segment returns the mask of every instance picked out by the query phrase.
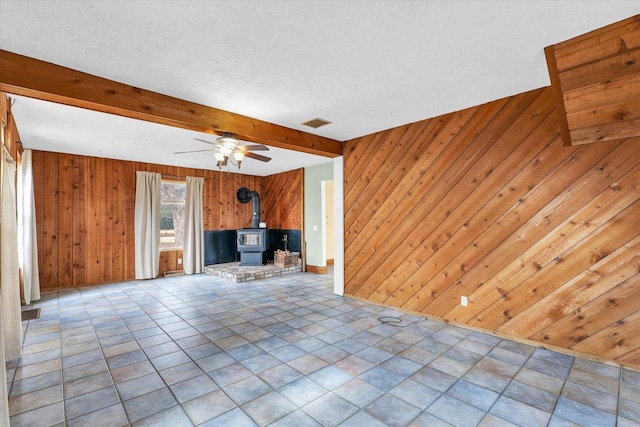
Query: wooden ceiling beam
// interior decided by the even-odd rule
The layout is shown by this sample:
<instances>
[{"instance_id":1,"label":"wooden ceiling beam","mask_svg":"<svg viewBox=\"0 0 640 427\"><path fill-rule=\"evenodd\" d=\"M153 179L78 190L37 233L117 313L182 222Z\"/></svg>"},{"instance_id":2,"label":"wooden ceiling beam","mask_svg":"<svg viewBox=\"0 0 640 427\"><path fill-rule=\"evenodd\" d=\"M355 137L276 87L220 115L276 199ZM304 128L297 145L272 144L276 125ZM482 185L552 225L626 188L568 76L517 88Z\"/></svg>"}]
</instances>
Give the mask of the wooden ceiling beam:
<instances>
[{"instance_id":1,"label":"wooden ceiling beam","mask_svg":"<svg viewBox=\"0 0 640 427\"><path fill-rule=\"evenodd\" d=\"M239 139L286 149L330 157L340 156L342 152L341 142L219 109L210 107L142 89L0 49L0 91L9 93L62 104L185 129L219 135L224 132L232 133Z\"/></svg>"}]
</instances>

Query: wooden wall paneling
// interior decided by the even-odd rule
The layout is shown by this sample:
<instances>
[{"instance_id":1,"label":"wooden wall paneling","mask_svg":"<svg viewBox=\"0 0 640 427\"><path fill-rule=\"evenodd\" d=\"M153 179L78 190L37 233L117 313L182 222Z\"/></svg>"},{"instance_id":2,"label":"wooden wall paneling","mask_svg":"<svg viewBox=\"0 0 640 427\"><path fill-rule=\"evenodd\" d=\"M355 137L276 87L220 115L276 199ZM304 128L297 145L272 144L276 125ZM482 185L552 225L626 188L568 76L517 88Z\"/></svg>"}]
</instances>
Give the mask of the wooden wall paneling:
<instances>
[{"instance_id":1,"label":"wooden wall paneling","mask_svg":"<svg viewBox=\"0 0 640 427\"><path fill-rule=\"evenodd\" d=\"M264 217L268 228L281 229L302 229L302 216L301 216L303 200L303 168L291 171L265 177L263 187L264 197L261 199L265 214Z\"/></svg>"},{"instance_id":2,"label":"wooden wall paneling","mask_svg":"<svg viewBox=\"0 0 640 427\"><path fill-rule=\"evenodd\" d=\"M87 285L134 278L135 274L134 212L136 171L148 171L176 177L205 176L205 223L220 228L234 229L250 225L251 205L242 205L234 199L237 187L244 185L263 193L262 177L251 176L118 160L34 151L34 175L41 283L44 289ZM160 271L181 269L176 260L182 256L180 251L163 255L163 265ZM226 205L219 205L221 196Z\"/></svg>"},{"instance_id":3,"label":"wooden wall paneling","mask_svg":"<svg viewBox=\"0 0 640 427\"><path fill-rule=\"evenodd\" d=\"M124 193L123 197L124 247L124 279L135 277L135 237L134 233L136 177L136 163L132 162L123 162L124 173L122 190Z\"/></svg>"},{"instance_id":4,"label":"wooden wall paneling","mask_svg":"<svg viewBox=\"0 0 640 427\"><path fill-rule=\"evenodd\" d=\"M574 205L579 209L614 180L605 181L608 171L600 170L605 163L602 160L616 143L609 143L587 150L578 150L551 175L544 179L530 191L530 195L526 198L528 205L518 216L525 215L515 223L516 218L503 220L500 229L504 228L505 224L520 225L516 228L511 227L510 232L504 240L490 253L483 258L484 268L470 270L460 279L470 283L477 283L482 285L469 294L472 309L462 310L456 306L448 315L456 314L456 319L478 326L484 322L478 316L480 312L508 293L515 284L511 280L505 267L521 256L525 251L561 224L575 212ZM589 169L597 175L589 181L584 181L580 179ZM489 279L499 273L497 284ZM460 255L461 260L465 259L464 255Z\"/></svg>"},{"instance_id":5,"label":"wooden wall paneling","mask_svg":"<svg viewBox=\"0 0 640 427\"><path fill-rule=\"evenodd\" d=\"M221 174L215 173L215 177L212 177L212 196L213 216L212 221L213 225L213 229L223 229L222 217L221 213L222 209L222 202L221 198L222 190L222 185Z\"/></svg>"},{"instance_id":6,"label":"wooden wall paneling","mask_svg":"<svg viewBox=\"0 0 640 427\"><path fill-rule=\"evenodd\" d=\"M8 114L10 102L9 102L7 94L4 92L0 92L0 126L5 127L8 125Z\"/></svg>"},{"instance_id":7,"label":"wooden wall paneling","mask_svg":"<svg viewBox=\"0 0 640 427\"><path fill-rule=\"evenodd\" d=\"M450 315L459 312L461 308L456 306L460 295L472 295L476 288L481 285L486 289L496 289L491 285L487 285L490 276L488 271L484 271L481 269L474 272L470 271L459 280L464 280L466 284L458 283L458 291L463 293L452 294L453 289L447 291L436 300L432 302L433 308L439 315L444 315L449 308L453 309ZM527 207L520 205L520 200L516 199L515 208L523 211L524 215L531 215L546 202L541 200L536 206L535 202ZM541 221L533 224L544 224L546 229L551 223L551 218L558 219L558 211L551 210L547 215L541 216L538 214L536 221ZM504 229L505 218L497 218L489 216L489 222L498 221L502 224L499 228L493 228L499 235L503 235ZM473 243L479 246L477 247L487 246L486 239L490 236L491 230L481 236L481 240L477 240ZM564 212L572 212L573 209L579 207L578 200L574 200L564 206ZM474 264L471 259L464 256L459 255L458 258L464 264L466 269L470 269ZM535 179L530 173L526 173L523 178L531 177L527 188L535 189ZM510 275L504 268L500 273L509 284L513 281ZM547 189L550 196L551 192L551 188L543 186L539 190L539 195L547 195ZM557 203L562 204L571 193L566 193L562 196L558 197ZM521 195L523 201L534 201L535 190L533 190L528 199ZM445 270L446 273L458 270L459 265L453 264L450 266L450 270ZM507 185L515 188L519 188L517 182L511 181ZM556 153L552 153L551 162L559 158ZM520 268L520 262L514 261L514 269ZM575 160L572 154L566 161L569 162ZM512 221L507 223L511 227L518 224ZM521 247L526 243L522 242L518 242L517 247ZM537 175L537 179L544 180L546 177ZM495 248L496 244L489 244L488 248ZM468 253L476 252L475 249L469 248ZM471 314L471 310L464 310L467 315ZM475 274L482 274L482 277L476 278ZM561 185L561 180L557 180L556 185ZM564 149L561 151L566 151L570 153L573 151ZM540 168L536 166L537 172L540 172ZM484 218L485 214L483 212L480 218ZM503 289L501 286L495 285L499 289ZM538 227L538 233L543 229ZM531 232L527 233L531 238ZM528 217L518 219L523 220ZM506 246L504 250L508 250ZM525 230L524 225L522 230Z\"/></svg>"},{"instance_id":8,"label":"wooden wall paneling","mask_svg":"<svg viewBox=\"0 0 640 427\"><path fill-rule=\"evenodd\" d=\"M379 155L374 161L353 165L354 170L358 171L359 178L350 187L349 195L345 195L345 204L349 206L350 211L344 214L355 224L366 224L371 215L379 208L386 199L386 195L405 175L407 171L405 167L397 167L402 163L402 159L412 157L419 160L432 141L449 121L453 114L436 119L415 123L399 129L404 135L396 142L392 136L388 141L392 145L385 150L380 150ZM357 231L358 227L348 227L351 232L346 240L351 241L352 235ZM376 152L379 150L370 150ZM389 157L385 158L388 153Z\"/></svg>"},{"instance_id":9,"label":"wooden wall paneling","mask_svg":"<svg viewBox=\"0 0 640 427\"><path fill-rule=\"evenodd\" d=\"M113 171L117 161L108 159L99 158L100 178L100 184L101 199L103 203L100 217L102 233L101 238L101 247L103 252L100 254L101 260L101 276L100 280L103 282L109 282L114 280L113 271L113 245L114 207L113 193L111 190L111 185L113 178Z\"/></svg>"},{"instance_id":10,"label":"wooden wall paneling","mask_svg":"<svg viewBox=\"0 0 640 427\"><path fill-rule=\"evenodd\" d=\"M640 170L634 170L607 188L568 218L560 225L533 245L520 257L502 270L499 275L502 280L512 283L521 283L541 273L549 266L554 266L560 259L562 264L566 264L567 253L571 256L575 245L583 245L583 240L588 238L591 233L596 233L598 228L605 226L611 222L617 213L623 211L640 198L639 190L633 186L640 181ZM553 321L555 312L536 320L534 325L527 321L527 316L519 316L505 323L500 329L508 333L533 333ZM549 309L549 305L541 305L535 308L535 317ZM628 238L630 229L628 228L620 239ZM533 285L537 294L542 294L542 288ZM554 283L561 283L555 273ZM568 309L568 305L563 302L563 309ZM491 279L485 283L492 287ZM530 306L526 311L530 311L535 306ZM587 261L593 257L586 256ZM618 245L623 240L617 240ZM568 281L562 286L567 286Z\"/></svg>"},{"instance_id":11,"label":"wooden wall paneling","mask_svg":"<svg viewBox=\"0 0 640 427\"><path fill-rule=\"evenodd\" d=\"M362 158L360 162L350 165L350 173L354 174L348 178L354 180L353 185L349 187L349 191L345 196L345 200L349 200L349 205L355 208L353 202L366 196L361 193L369 187L365 184L370 182L376 174L380 172L380 168L386 166L390 168L397 166L399 158L407 154L401 150L393 150L399 146L402 148L407 144L407 139L411 142L414 142L411 138L404 139L407 132L412 130L412 133L419 131L419 128L423 128L427 126L429 121L392 128L383 140L381 136L373 141L371 150L367 150L367 155ZM353 179L354 175L358 179Z\"/></svg>"},{"instance_id":12,"label":"wooden wall paneling","mask_svg":"<svg viewBox=\"0 0 640 427\"><path fill-rule=\"evenodd\" d=\"M633 367L638 366L640 366L640 349L635 349L617 358L616 360L623 364L630 365Z\"/></svg>"},{"instance_id":13,"label":"wooden wall paneling","mask_svg":"<svg viewBox=\"0 0 640 427\"><path fill-rule=\"evenodd\" d=\"M404 238L407 231L417 224L408 224L405 218L410 214L417 200L422 197L450 164L467 146L463 144L449 144L451 135L455 134L455 141L465 141L468 145L472 139L471 134L483 128L504 105L505 100L491 103L488 108L480 110L475 108L464 110L458 114L460 120L450 121L441 132L437 134L427 150L417 159L408 157L408 167L402 179L393 187L388 189L388 194L381 206L371 210L365 209L358 220L354 220L348 210L345 219L345 251L352 251L362 258L372 255L361 251L362 246L368 243L374 234L378 234L376 251L384 245L383 249L395 248L399 242L390 242L386 238ZM388 225L399 225L403 230L386 227ZM359 265L361 260L356 258L353 262ZM381 237L380 232L387 232L385 238ZM399 168L404 166L399 164Z\"/></svg>"},{"instance_id":14,"label":"wooden wall paneling","mask_svg":"<svg viewBox=\"0 0 640 427\"><path fill-rule=\"evenodd\" d=\"M493 330L501 330L501 326L506 322L515 318L528 307L536 303L557 288L558 284L567 283L596 263L595 261L606 257L621 245L627 243L629 236L628 221L635 217L640 218L640 204L637 203L623 211L589 235L573 247L564 252L551 262L544 266L539 271L522 282L514 285L509 291L474 318L471 322Z\"/></svg>"},{"instance_id":15,"label":"wooden wall paneling","mask_svg":"<svg viewBox=\"0 0 640 427\"><path fill-rule=\"evenodd\" d=\"M600 167L597 163L617 145L611 143L589 150L574 150L562 148L571 154L545 176L531 175L524 178L529 180L527 193L500 218L475 239L473 243L490 251L479 253L471 247L464 249L458 256L459 265L465 265L466 271L459 275L459 287L473 302L469 310L462 310L453 303L448 306L452 309L446 314L462 322L468 322L481 310L508 291L505 287L509 285L508 277L498 287L486 285L487 281L496 274L500 273L509 263L521 256L523 252L565 220L574 211L572 203L578 206L584 205L586 197L578 193L572 193L566 190L591 168L596 170ZM576 196L570 203L568 199L572 194ZM459 270L454 264L449 268ZM481 258L483 264L476 265Z\"/></svg>"},{"instance_id":16,"label":"wooden wall paneling","mask_svg":"<svg viewBox=\"0 0 640 427\"><path fill-rule=\"evenodd\" d=\"M621 55L618 55L572 68L566 69L566 71L560 71L560 81L562 86L563 92L567 92L603 82L637 75L640 71L640 49L630 51Z\"/></svg>"},{"instance_id":17,"label":"wooden wall paneling","mask_svg":"<svg viewBox=\"0 0 640 427\"><path fill-rule=\"evenodd\" d=\"M107 189L112 198L112 208L111 221L112 227L111 264L112 280L121 280L127 277L125 273L125 260L126 256L125 249L125 240L126 236L125 229L124 209L126 192L125 188L124 175L125 174L124 161L113 160L111 181L107 183Z\"/></svg>"},{"instance_id":18,"label":"wooden wall paneling","mask_svg":"<svg viewBox=\"0 0 640 427\"><path fill-rule=\"evenodd\" d=\"M640 47L640 15L620 22L609 27L602 28L586 34L578 36L566 42L560 43L555 47L555 53L556 59L559 69L567 69L572 67L576 64L584 64L604 58L614 56L627 49L632 49Z\"/></svg>"},{"instance_id":19,"label":"wooden wall paneling","mask_svg":"<svg viewBox=\"0 0 640 427\"><path fill-rule=\"evenodd\" d=\"M43 171L44 180L43 191L47 198L47 202L43 207L44 257L43 263L44 271L44 288L59 286L58 279L59 264L58 237L59 225L58 218L59 207L58 186L58 154L49 152L45 152L43 158L45 167Z\"/></svg>"},{"instance_id":20,"label":"wooden wall paneling","mask_svg":"<svg viewBox=\"0 0 640 427\"><path fill-rule=\"evenodd\" d=\"M632 101L640 91L640 75L635 75L628 78L610 80L594 85L569 92L563 93L563 100L565 108L574 114L591 111L613 103ZM572 125L578 125L574 121Z\"/></svg>"},{"instance_id":21,"label":"wooden wall paneling","mask_svg":"<svg viewBox=\"0 0 640 427\"><path fill-rule=\"evenodd\" d=\"M250 206L250 204L242 205L237 199L236 192L239 187L238 183L242 182L235 174L225 173L225 180L227 181L226 194L226 210L225 214L227 217L227 225L228 229L235 229L250 226L251 222L251 215L244 214L245 208Z\"/></svg>"},{"instance_id":22,"label":"wooden wall paneling","mask_svg":"<svg viewBox=\"0 0 640 427\"><path fill-rule=\"evenodd\" d=\"M349 161L349 165L345 164L344 173L344 180L347 185L345 188L345 200L352 200L357 197L356 193L350 193L355 190L353 185L359 182L365 168L371 163L376 151L389 137L394 129L389 129L384 131L357 139L345 145L345 149L350 151L350 155L344 159Z\"/></svg>"},{"instance_id":23,"label":"wooden wall paneling","mask_svg":"<svg viewBox=\"0 0 640 427\"><path fill-rule=\"evenodd\" d=\"M640 136L640 91L637 87L637 82L640 75L640 14L630 18L561 43L546 48L545 52L553 89L556 95L563 133L566 144L581 145ZM579 104L566 102L568 98L580 99L584 93L604 92L608 86L622 85L631 88L635 83L636 89L621 93L617 91L608 91L607 96L597 98L598 105L585 108Z\"/></svg>"},{"instance_id":24,"label":"wooden wall paneling","mask_svg":"<svg viewBox=\"0 0 640 427\"><path fill-rule=\"evenodd\" d=\"M428 279L430 297L422 301L414 296L404 306L424 310L432 310L442 316L451 309L456 310L460 295L470 295L472 291L482 284L482 279L466 280L465 273L472 266L475 259L496 247L503 232L501 224L512 210L517 210L536 183L557 167L561 162L572 155L572 149L560 157L555 149L560 145L560 138L555 134L549 134L553 139L531 158L523 151L513 153L523 155L524 168L521 163L516 164L505 178L504 174L512 163L508 162L491 174L471 196L466 199L464 204L446 219L446 226L451 221L455 224L456 217L460 218L458 224L462 224L455 234L445 235L439 230L435 234L435 243L431 250L446 253L446 256L436 254L425 264L432 265L442 259L437 270L426 275L423 267L416 273L424 280ZM449 239L443 246L440 239ZM459 262L452 262L452 257L456 257ZM492 195L492 188L499 190ZM483 201L483 195L489 199ZM447 313L446 318L453 317ZM538 144L532 144L538 149ZM544 144L544 138L540 142ZM556 120L546 120L552 122Z\"/></svg>"},{"instance_id":25,"label":"wooden wall paneling","mask_svg":"<svg viewBox=\"0 0 640 427\"><path fill-rule=\"evenodd\" d=\"M58 265L58 286L63 287L69 287L73 286L73 272L74 256L73 248L74 212L73 208L74 194L74 160L72 155L59 155L59 159L58 176L57 180L59 201L57 216L59 220L58 229L58 252L59 256Z\"/></svg>"},{"instance_id":26,"label":"wooden wall paneling","mask_svg":"<svg viewBox=\"0 0 640 427\"><path fill-rule=\"evenodd\" d=\"M586 302L594 300L604 294L608 294L613 289L626 282L628 278L632 277L638 273L640 238L636 237L631 240L580 273L542 298L536 304L530 304L522 313L500 326L499 331L510 334L534 336L542 330L582 307Z\"/></svg>"},{"instance_id":27,"label":"wooden wall paneling","mask_svg":"<svg viewBox=\"0 0 640 427\"><path fill-rule=\"evenodd\" d=\"M272 191L280 192L281 195L279 203L281 210L278 219L278 226L282 229L297 229L302 230L303 226L303 211L304 199L303 195L304 179L304 169L299 169L288 172L284 182L273 188Z\"/></svg>"},{"instance_id":28,"label":"wooden wall paneling","mask_svg":"<svg viewBox=\"0 0 640 427\"><path fill-rule=\"evenodd\" d=\"M446 136L452 132L459 131L461 122L463 127L474 115L475 110L470 109L462 112L459 121L452 121L438 134L434 133L428 134L427 138L431 141L429 146L418 159L411 158L402 178L394 187L387 187L386 196L383 203L374 209L369 209L365 204L359 213L351 209L345 199L345 253L352 252L355 256L350 264L345 264L346 270L351 270L356 266L362 265L364 259L367 259L384 244L388 245L384 238L392 234L393 230L385 225L392 224L401 224L404 217L412 210L404 208L412 204L413 194L421 194L421 188L426 187L435 176L429 171L446 147ZM352 293L364 280L359 278L354 270L353 283L345 283L345 288L350 287ZM378 245L367 244L375 234L379 234L379 238ZM366 244L371 252L363 253L362 249ZM395 212L395 217L388 216ZM386 232L385 236L379 233ZM396 166L402 168L401 164ZM351 146L348 142L347 147Z\"/></svg>"},{"instance_id":29,"label":"wooden wall paneling","mask_svg":"<svg viewBox=\"0 0 640 427\"><path fill-rule=\"evenodd\" d=\"M5 130L5 144L7 148L13 159L17 162L19 161L20 155L22 148L20 144L20 138L17 125L14 117L9 106L8 120L8 124Z\"/></svg>"},{"instance_id":30,"label":"wooden wall paneling","mask_svg":"<svg viewBox=\"0 0 640 427\"><path fill-rule=\"evenodd\" d=\"M640 334L637 333L640 328L640 310L636 312L623 319L613 323L606 328L592 336L584 339L571 347L574 350L589 353L597 353L607 358L615 360L617 358L640 347Z\"/></svg>"},{"instance_id":31,"label":"wooden wall paneling","mask_svg":"<svg viewBox=\"0 0 640 427\"><path fill-rule=\"evenodd\" d=\"M100 200L98 196L96 169L97 158L92 157L85 158L85 179L86 191L85 196L87 237L86 242L86 250L85 254L87 283L100 283L99 265L100 259L100 244L99 237L101 232L99 216L100 212Z\"/></svg>"},{"instance_id":32,"label":"wooden wall paneling","mask_svg":"<svg viewBox=\"0 0 640 427\"><path fill-rule=\"evenodd\" d=\"M627 122L627 117L637 117L640 112L640 108L636 108L634 112L630 115L625 115L624 111L613 115L624 118L617 122L605 125L597 125L583 129L572 130L570 133L574 145L588 144L602 141L619 140L634 137L640 135L640 119L628 120ZM620 121L625 120L625 122Z\"/></svg>"},{"instance_id":33,"label":"wooden wall paneling","mask_svg":"<svg viewBox=\"0 0 640 427\"><path fill-rule=\"evenodd\" d=\"M46 234L44 232L44 204L42 199L35 197L36 230L38 230L37 235L37 245L39 268L39 280L42 288L46 288L44 261L45 247L44 243ZM32 163L34 187L34 194L44 194L44 152L34 150L32 153Z\"/></svg>"},{"instance_id":34,"label":"wooden wall paneling","mask_svg":"<svg viewBox=\"0 0 640 427\"><path fill-rule=\"evenodd\" d=\"M204 204L205 224L204 226L206 230L216 230L220 229L220 216L217 214L219 210L219 203L218 199L219 195L219 179L220 175L211 171L207 171L205 178L204 189L206 200Z\"/></svg>"},{"instance_id":35,"label":"wooden wall paneling","mask_svg":"<svg viewBox=\"0 0 640 427\"><path fill-rule=\"evenodd\" d=\"M442 295L451 283L467 265L454 262L461 248L471 244L473 239L500 217L525 194L529 187L512 183L506 188L501 187L529 163L540 156L542 151L551 144L543 145L548 137L556 138L548 129L558 123L550 114L552 107L552 98L543 94L538 103L532 104L472 167L466 168L466 173L448 192L430 213L429 221L437 226L432 228L417 245L430 249L429 251L410 254L407 258L406 264L401 277L407 280L385 299L386 303L402 305L408 302L419 289L419 284L427 283L431 297L429 301L422 299L421 304L433 303L439 299L438 308L443 309ZM475 251L481 251L480 245L475 245ZM521 133L525 138L514 136ZM448 266L452 271L446 271Z\"/></svg>"},{"instance_id":36,"label":"wooden wall paneling","mask_svg":"<svg viewBox=\"0 0 640 427\"><path fill-rule=\"evenodd\" d=\"M640 110L634 110L636 102L633 100L624 100L624 101L612 103L601 107L591 108L588 110L582 110L567 114L567 120L570 127L575 128L581 126L590 128L595 127L602 123L611 122L624 118L626 120L637 121L640 117ZM580 130L572 132L572 135L578 135L581 131ZM621 134L625 130L620 130ZM629 135L630 138L635 135Z\"/></svg>"},{"instance_id":37,"label":"wooden wall paneling","mask_svg":"<svg viewBox=\"0 0 640 427\"><path fill-rule=\"evenodd\" d=\"M159 268L158 277L163 277L165 272L170 271L182 270L183 268L182 264L178 264L178 260L183 258L183 250L172 250L170 251L161 251L160 254Z\"/></svg>"},{"instance_id":38,"label":"wooden wall paneling","mask_svg":"<svg viewBox=\"0 0 640 427\"><path fill-rule=\"evenodd\" d=\"M352 213L360 215L373 205L352 197L345 207L345 235L352 232L352 243L345 250L345 292L406 310L569 349L633 365L640 357L637 291L640 278L638 212L640 184L640 159L637 155L638 138L576 147L562 147L558 117L554 112L550 88L544 88L526 109L512 101L489 114L483 105L476 112L487 120L467 124L441 141L446 147L422 176L438 176L424 187L394 185L379 195L388 200L374 211L370 220L358 225ZM375 148L348 141L344 150L346 157ZM415 160L407 156L397 165L408 175L414 173ZM368 192L371 181L350 182L349 190L354 191L356 185ZM397 242L409 243L402 249L388 237L400 232ZM472 152L476 138L485 138L485 145ZM451 156L453 143L468 147ZM460 295L468 295L469 307L460 306ZM415 239L406 239L406 231L419 229ZM400 209L408 214L401 216L393 210ZM502 132L498 123L509 124ZM413 199L403 198L412 190ZM456 135L466 130L465 139ZM360 166L360 172L365 176L366 167Z\"/></svg>"},{"instance_id":39,"label":"wooden wall paneling","mask_svg":"<svg viewBox=\"0 0 640 427\"><path fill-rule=\"evenodd\" d=\"M85 168L85 157L79 156L73 156L73 165L74 169L73 174L73 286L80 286L87 283L86 270L86 251L87 229L86 193Z\"/></svg>"},{"instance_id":40,"label":"wooden wall paneling","mask_svg":"<svg viewBox=\"0 0 640 427\"><path fill-rule=\"evenodd\" d=\"M640 293L640 289L637 285L640 279L638 268L638 255L610 273L600 276L597 271L590 271L591 275L598 275L595 282L589 282L589 277L569 289L565 288L547 299L554 301L553 306L558 307L561 297L566 296L569 308L565 311L562 306L563 313L554 315L555 321L542 329L530 335L530 339L558 346L568 348L616 322L638 311L637 302ZM609 289L605 293L598 295L583 295L583 290L589 290L594 284L599 285L597 280L606 280L605 288L610 286L612 280L618 279L624 277L619 284ZM637 250L638 239L633 240L619 250L623 251L628 248ZM635 272L626 276L628 269L634 268Z\"/></svg>"},{"instance_id":41,"label":"wooden wall paneling","mask_svg":"<svg viewBox=\"0 0 640 427\"><path fill-rule=\"evenodd\" d=\"M412 251L413 244L418 245L431 230L423 222L453 185L461 179L466 170L467 165L473 164L484 154L494 141L508 129L510 122L521 114L540 93L531 91L517 99L510 99L503 103L495 103L502 107L490 115L491 119L477 132L474 139L460 139L461 144L449 144L427 173L429 179L420 181L416 186L400 193L405 194L404 205L389 206L398 213L397 217L387 223L400 223L385 242L384 247L376 252L369 266L365 285L358 290L357 296L368 297L374 293L379 285L386 280L386 276L376 273L376 271L394 271L393 278L397 279L395 269L401 267L400 274L406 274L403 270L414 268L406 263L407 255ZM390 289L371 297L375 300L376 297L386 299L389 295ZM413 194L421 195L418 204L414 199ZM508 114L497 114L504 107ZM429 183L421 187L421 183ZM455 163L459 167L452 167ZM439 186L438 183L447 183Z\"/></svg>"},{"instance_id":42,"label":"wooden wall paneling","mask_svg":"<svg viewBox=\"0 0 640 427\"><path fill-rule=\"evenodd\" d=\"M219 197L219 209L218 214L220 218L220 229L226 230L233 228L231 224L232 216L234 213L234 211L230 209L232 206L228 196L230 188L229 182L226 178L225 174L221 174Z\"/></svg>"}]
</instances>

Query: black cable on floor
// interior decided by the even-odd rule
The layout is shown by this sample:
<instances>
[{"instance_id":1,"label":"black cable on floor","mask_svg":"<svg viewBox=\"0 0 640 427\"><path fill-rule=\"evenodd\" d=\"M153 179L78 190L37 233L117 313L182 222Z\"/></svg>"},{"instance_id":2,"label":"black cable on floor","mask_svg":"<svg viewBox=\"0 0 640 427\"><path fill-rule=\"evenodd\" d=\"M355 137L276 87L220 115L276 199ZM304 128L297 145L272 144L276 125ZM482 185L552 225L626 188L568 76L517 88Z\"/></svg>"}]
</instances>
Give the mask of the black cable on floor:
<instances>
[{"instance_id":1,"label":"black cable on floor","mask_svg":"<svg viewBox=\"0 0 640 427\"><path fill-rule=\"evenodd\" d=\"M404 328L420 322L426 319L426 317L421 317L418 319L414 321L404 325L398 325L398 324L403 322L402 318L390 316L383 316L376 319L381 323L386 324L390 326L401 328Z\"/></svg>"}]
</instances>

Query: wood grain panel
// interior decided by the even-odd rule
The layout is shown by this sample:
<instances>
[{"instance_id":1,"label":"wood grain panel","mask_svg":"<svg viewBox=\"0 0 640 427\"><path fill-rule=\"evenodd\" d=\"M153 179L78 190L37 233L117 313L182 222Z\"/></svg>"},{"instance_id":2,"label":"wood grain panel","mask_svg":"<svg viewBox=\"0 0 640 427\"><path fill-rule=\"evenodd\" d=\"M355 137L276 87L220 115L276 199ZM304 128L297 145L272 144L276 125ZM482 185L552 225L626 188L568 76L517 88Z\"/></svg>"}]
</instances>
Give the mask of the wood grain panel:
<instances>
[{"instance_id":1,"label":"wood grain panel","mask_svg":"<svg viewBox=\"0 0 640 427\"><path fill-rule=\"evenodd\" d=\"M344 149L345 164L358 172L345 175L345 294L477 328L493 331L632 365L637 364L640 352L637 292L640 287L640 226L640 159L637 138L571 147L563 146L552 88L544 88L438 118L434 118L347 142ZM383 157L370 154L384 148L386 155L396 155L391 147L399 142L407 135L404 151L390 169ZM396 174L398 181L385 186L385 177ZM468 296L469 306L460 307L460 296ZM438 130L434 126L439 120L443 126Z\"/></svg>"},{"instance_id":2,"label":"wood grain panel","mask_svg":"<svg viewBox=\"0 0 640 427\"><path fill-rule=\"evenodd\" d=\"M171 251L161 251L160 256L158 277L163 277L165 272L183 270L183 265L178 263L178 259L183 259L183 250L173 250Z\"/></svg>"},{"instance_id":3,"label":"wood grain panel","mask_svg":"<svg viewBox=\"0 0 640 427\"><path fill-rule=\"evenodd\" d=\"M22 149L17 125L11 111L11 100L5 92L0 91L0 124L3 128L4 132L4 138L2 142L14 160L19 161Z\"/></svg>"},{"instance_id":4,"label":"wood grain panel","mask_svg":"<svg viewBox=\"0 0 640 427\"><path fill-rule=\"evenodd\" d=\"M556 98L563 138L567 145L589 144L604 141L618 141L640 135L640 91L638 83L640 76L640 14L561 43L547 47L545 53L552 85Z\"/></svg>"},{"instance_id":5,"label":"wood grain panel","mask_svg":"<svg viewBox=\"0 0 640 427\"><path fill-rule=\"evenodd\" d=\"M304 169L297 169L295 170L264 177L263 193L261 200L263 216L268 228L281 229L293 229L302 230L303 218L303 203Z\"/></svg>"},{"instance_id":6,"label":"wood grain panel","mask_svg":"<svg viewBox=\"0 0 640 427\"><path fill-rule=\"evenodd\" d=\"M65 287L73 285L73 228L74 212L73 214L74 170L73 159L69 156L64 156L59 158L58 177L59 186L58 195L59 196L58 213L59 222L58 227L58 259L59 270L58 274L59 286Z\"/></svg>"},{"instance_id":7,"label":"wood grain panel","mask_svg":"<svg viewBox=\"0 0 640 427\"><path fill-rule=\"evenodd\" d=\"M273 217L284 227L302 229L302 169L266 178L218 171L188 169L178 167L38 151L34 151L33 156L37 228L38 232L40 279L43 289L52 289L88 285L134 278L134 211L136 170L151 171L174 177L201 176L205 178L203 200L205 229L238 229L251 225L251 203L243 204L237 201L236 192L241 185L256 191L267 201L263 208L265 218ZM181 251L169 251L161 255L160 276L164 271L181 269L176 260L182 257ZM267 191L264 186L266 179L271 184Z\"/></svg>"}]
</instances>

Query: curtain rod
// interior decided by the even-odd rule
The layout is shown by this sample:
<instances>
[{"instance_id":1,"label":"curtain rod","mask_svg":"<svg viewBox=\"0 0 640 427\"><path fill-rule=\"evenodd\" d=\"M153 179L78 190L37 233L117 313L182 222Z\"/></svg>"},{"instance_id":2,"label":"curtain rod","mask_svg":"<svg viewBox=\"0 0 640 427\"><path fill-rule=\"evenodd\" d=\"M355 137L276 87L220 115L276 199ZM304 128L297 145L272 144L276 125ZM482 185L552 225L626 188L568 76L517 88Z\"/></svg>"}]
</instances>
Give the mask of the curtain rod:
<instances>
[{"instance_id":1,"label":"curtain rod","mask_svg":"<svg viewBox=\"0 0 640 427\"><path fill-rule=\"evenodd\" d=\"M161 178L163 179L176 180L186 180L186 177L185 177L170 175L161 174Z\"/></svg>"}]
</instances>

